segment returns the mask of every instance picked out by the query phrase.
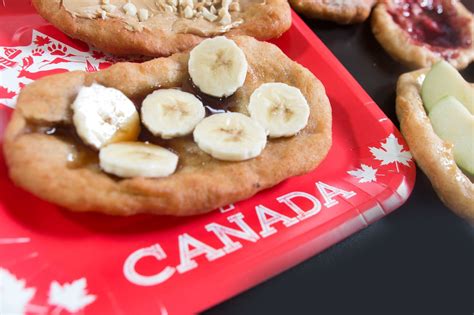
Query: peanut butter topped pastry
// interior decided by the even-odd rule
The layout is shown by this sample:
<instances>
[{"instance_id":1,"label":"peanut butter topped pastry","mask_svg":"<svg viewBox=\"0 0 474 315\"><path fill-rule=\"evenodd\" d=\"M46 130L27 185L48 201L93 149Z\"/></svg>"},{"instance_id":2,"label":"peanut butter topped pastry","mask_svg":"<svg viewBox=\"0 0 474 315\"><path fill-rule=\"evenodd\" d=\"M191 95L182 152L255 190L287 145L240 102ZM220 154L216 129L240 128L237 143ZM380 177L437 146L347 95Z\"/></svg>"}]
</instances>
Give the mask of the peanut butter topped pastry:
<instances>
[{"instance_id":1,"label":"peanut butter topped pastry","mask_svg":"<svg viewBox=\"0 0 474 315\"><path fill-rule=\"evenodd\" d=\"M118 55L168 56L176 52L187 50L206 38L221 35L248 35L263 40L278 37L291 26L291 15L290 8L286 0L33 0L33 5L42 16L71 37L80 39L104 51Z\"/></svg>"}]
</instances>

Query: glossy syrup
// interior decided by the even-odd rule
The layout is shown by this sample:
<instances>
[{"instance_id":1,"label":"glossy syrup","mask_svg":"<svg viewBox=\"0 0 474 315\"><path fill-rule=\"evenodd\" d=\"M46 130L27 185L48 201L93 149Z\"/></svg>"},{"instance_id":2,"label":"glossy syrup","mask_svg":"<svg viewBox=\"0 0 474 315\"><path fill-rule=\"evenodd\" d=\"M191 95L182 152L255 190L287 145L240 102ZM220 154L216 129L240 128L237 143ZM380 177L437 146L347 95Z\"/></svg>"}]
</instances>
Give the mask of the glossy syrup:
<instances>
[{"instance_id":1,"label":"glossy syrup","mask_svg":"<svg viewBox=\"0 0 474 315\"><path fill-rule=\"evenodd\" d=\"M98 167L99 163L98 152L89 147L84 144L77 134L74 128L70 126L45 126L29 123L24 132L27 133L38 133L56 137L72 145L73 148L67 157L67 166L72 169L87 167Z\"/></svg>"},{"instance_id":2,"label":"glossy syrup","mask_svg":"<svg viewBox=\"0 0 474 315\"><path fill-rule=\"evenodd\" d=\"M235 94L231 95L233 96L218 98L219 97L214 97L204 93L195 85L190 77L186 78L181 87L182 91L190 93L196 96L203 104L206 109L206 113L208 116L210 115L232 111L235 106Z\"/></svg>"},{"instance_id":3,"label":"glossy syrup","mask_svg":"<svg viewBox=\"0 0 474 315\"><path fill-rule=\"evenodd\" d=\"M29 123L23 133L38 133L60 138L62 140L72 145L72 149L67 158L67 166L72 169L84 168L85 167L100 170L98 151L86 145L80 138L72 125L47 126ZM161 146L177 154L182 158L179 164L178 169L186 165L193 166L203 166L210 158L197 147L192 139L192 135L166 140L152 134L142 125L137 141L150 143ZM207 116L230 111L235 108L237 101L235 95L225 98L216 98L201 92L199 88L194 85L190 77L187 77L179 89L197 96L205 106ZM133 100L139 112L144 96Z\"/></svg>"}]
</instances>

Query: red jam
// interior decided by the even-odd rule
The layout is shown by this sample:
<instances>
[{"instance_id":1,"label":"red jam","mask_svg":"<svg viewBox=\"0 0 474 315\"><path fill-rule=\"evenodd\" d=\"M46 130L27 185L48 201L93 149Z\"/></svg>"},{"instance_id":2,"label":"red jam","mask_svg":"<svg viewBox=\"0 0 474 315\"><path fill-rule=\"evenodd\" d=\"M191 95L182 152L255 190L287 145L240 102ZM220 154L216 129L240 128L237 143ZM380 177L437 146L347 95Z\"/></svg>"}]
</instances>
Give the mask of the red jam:
<instances>
[{"instance_id":1,"label":"red jam","mask_svg":"<svg viewBox=\"0 0 474 315\"><path fill-rule=\"evenodd\" d=\"M414 41L418 43L428 44L433 51L441 51L449 49L469 48L472 42L471 32L468 18L459 16L453 3L452 0L394 0L389 12L396 23L407 32L408 32Z\"/></svg>"}]
</instances>

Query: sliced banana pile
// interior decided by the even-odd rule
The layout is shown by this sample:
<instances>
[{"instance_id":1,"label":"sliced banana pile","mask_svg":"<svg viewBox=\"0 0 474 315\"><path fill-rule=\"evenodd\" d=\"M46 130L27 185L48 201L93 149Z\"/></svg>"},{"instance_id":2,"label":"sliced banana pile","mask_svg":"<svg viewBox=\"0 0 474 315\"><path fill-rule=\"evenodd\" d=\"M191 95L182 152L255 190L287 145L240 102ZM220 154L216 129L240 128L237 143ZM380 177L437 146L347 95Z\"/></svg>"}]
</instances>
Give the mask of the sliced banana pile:
<instances>
[{"instance_id":1,"label":"sliced banana pile","mask_svg":"<svg viewBox=\"0 0 474 315\"><path fill-rule=\"evenodd\" d=\"M86 144L100 151L99 158L101 169L108 173L121 177L158 177L167 176L173 173L177 166L178 156L170 151L155 145L136 142L140 131L140 119L134 103L117 89L105 87L96 83L88 87L84 87L79 91L78 95L72 105L74 126L78 135Z\"/></svg>"},{"instance_id":2,"label":"sliced banana pile","mask_svg":"<svg viewBox=\"0 0 474 315\"><path fill-rule=\"evenodd\" d=\"M266 146L268 136L272 138L293 136L307 125L310 112L309 105L300 90L283 83L264 83L252 93L248 106L250 117L240 113L229 112L212 115L205 118L205 109L203 104L196 96L178 89L159 89L148 95L144 100L141 107L141 120L145 128L155 136L167 139L193 134L194 141L200 149L217 159L228 161L241 161L251 159L260 155ZM179 157L174 153L160 146L137 141L140 131L140 118L135 106L121 91L95 84L89 87L83 87L72 105L74 125L79 136L86 144L98 150L101 170L120 177L162 177L172 175L177 167ZM202 92L215 97L227 97L235 93L245 82L248 66L245 54L234 41L221 36L205 40L191 51L188 66L189 73L193 82Z\"/></svg>"}]
</instances>

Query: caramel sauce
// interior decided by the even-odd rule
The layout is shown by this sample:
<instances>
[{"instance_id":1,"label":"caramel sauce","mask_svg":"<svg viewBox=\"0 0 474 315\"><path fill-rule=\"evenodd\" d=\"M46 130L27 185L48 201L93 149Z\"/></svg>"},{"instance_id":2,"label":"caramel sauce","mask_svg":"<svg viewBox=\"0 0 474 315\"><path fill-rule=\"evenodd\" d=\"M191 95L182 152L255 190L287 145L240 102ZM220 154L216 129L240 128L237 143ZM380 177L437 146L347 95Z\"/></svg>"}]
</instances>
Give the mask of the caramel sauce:
<instances>
[{"instance_id":1,"label":"caramel sauce","mask_svg":"<svg viewBox=\"0 0 474 315\"><path fill-rule=\"evenodd\" d=\"M72 145L74 149L67 155L67 167L74 169L88 167L98 168L99 163L98 152L87 146L81 140L72 126L59 125L53 126L47 126L29 123L23 133L34 133L43 134L56 137Z\"/></svg>"},{"instance_id":2,"label":"caramel sauce","mask_svg":"<svg viewBox=\"0 0 474 315\"><path fill-rule=\"evenodd\" d=\"M151 143L165 148L178 155L179 159L178 170L186 166L201 167L205 165L207 161L211 160L213 158L208 155L199 149L197 145L194 142L192 134L190 135L175 138L166 140L152 134L146 128L142 128L142 129L137 141Z\"/></svg>"},{"instance_id":3,"label":"caramel sauce","mask_svg":"<svg viewBox=\"0 0 474 315\"><path fill-rule=\"evenodd\" d=\"M220 113L224 113L230 111L234 109L236 105L236 99L234 94L228 97L224 97L220 98L211 96L202 92L192 81L191 77L188 77L183 83L181 87L182 91L190 93L196 96L203 104L206 109L206 114L207 116Z\"/></svg>"},{"instance_id":4,"label":"caramel sauce","mask_svg":"<svg viewBox=\"0 0 474 315\"><path fill-rule=\"evenodd\" d=\"M32 133L44 134L49 136L56 137L71 145L72 149L67 158L67 167L71 169L86 168L90 168L100 172L98 151L86 145L78 135L73 125L60 125L48 126L30 122L25 128L23 133L27 134ZM201 151L194 142L192 134L187 136L180 137L166 140L154 135L141 124L141 129L135 131L139 134L137 141L155 144L167 149L178 155L180 158L178 166L178 170L186 167L205 167L207 163L214 158ZM179 88L184 91L193 94L202 102L206 109L206 116L234 110L238 104L238 100L235 94L226 98L219 98L208 95L204 93L193 83L189 76ZM139 113L143 101L145 96L132 99Z\"/></svg>"},{"instance_id":5,"label":"caramel sauce","mask_svg":"<svg viewBox=\"0 0 474 315\"><path fill-rule=\"evenodd\" d=\"M75 147L75 152L68 153L67 162L67 166L72 169L87 167L98 167L99 163L98 153L87 147L86 147L79 143L74 143Z\"/></svg>"}]
</instances>

